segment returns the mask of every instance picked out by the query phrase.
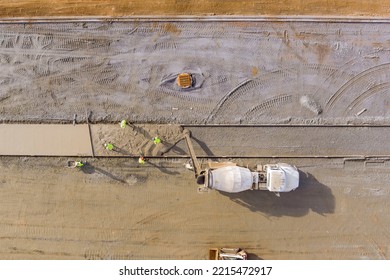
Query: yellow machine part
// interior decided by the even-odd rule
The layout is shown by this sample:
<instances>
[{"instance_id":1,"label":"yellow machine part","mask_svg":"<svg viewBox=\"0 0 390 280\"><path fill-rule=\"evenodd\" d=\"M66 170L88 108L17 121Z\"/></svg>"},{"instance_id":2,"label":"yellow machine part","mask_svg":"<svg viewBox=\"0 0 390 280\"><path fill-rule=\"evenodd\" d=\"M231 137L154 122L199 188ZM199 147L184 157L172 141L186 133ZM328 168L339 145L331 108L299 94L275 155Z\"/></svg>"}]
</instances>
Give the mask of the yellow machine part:
<instances>
[{"instance_id":1,"label":"yellow machine part","mask_svg":"<svg viewBox=\"0 0 390 280\"><path fill-rule=\"evenodd\" d=\"M176 81L177 81L177 85L182 88L189 88L192 84L192 79L190 74L188 73L182 73L180 74L179 74Z\"/></svg>"}]
</instances>

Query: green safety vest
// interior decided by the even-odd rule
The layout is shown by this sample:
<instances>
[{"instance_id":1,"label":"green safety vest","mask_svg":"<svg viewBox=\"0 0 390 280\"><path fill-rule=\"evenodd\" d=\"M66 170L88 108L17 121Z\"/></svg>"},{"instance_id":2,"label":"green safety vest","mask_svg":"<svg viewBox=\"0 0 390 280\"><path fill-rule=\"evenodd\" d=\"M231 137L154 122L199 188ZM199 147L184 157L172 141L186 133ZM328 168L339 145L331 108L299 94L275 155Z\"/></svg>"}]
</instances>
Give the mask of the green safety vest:
<instances>
[{"instance_id":1,"label":"green safety vest","mask_svg":"<svg viewBox=\"0 0 390 280\"><path fill-rule=\"evenodd\" d=\"M122 128L125 128L126 126L126 120L122 120L120 124L121 129Z\"/></svg>"}]
</instances>

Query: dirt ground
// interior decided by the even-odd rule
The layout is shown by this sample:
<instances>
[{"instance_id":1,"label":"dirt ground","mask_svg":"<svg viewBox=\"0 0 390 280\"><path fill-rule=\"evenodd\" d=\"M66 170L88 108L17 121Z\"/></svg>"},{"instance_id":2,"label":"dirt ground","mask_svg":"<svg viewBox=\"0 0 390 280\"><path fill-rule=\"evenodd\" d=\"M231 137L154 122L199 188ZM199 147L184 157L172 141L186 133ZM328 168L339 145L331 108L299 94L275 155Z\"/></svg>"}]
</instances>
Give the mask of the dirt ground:
<instances>
[{"instance_id":1,"label":"dirt ground","mask_svg":"<svg viewBox=\"0 0 390 280\"><path fill-rule=\"evenodd\" d=\"M183 158L188 152L182 140L172 150L176 158L153 158L168 146L179 140L182 129L174 125L128 125L125 129L108 124L91 126L96 155L123 157L99 158L86 157L87 165L80 169L69 168L67 163L81 157L0 157L0 193L2 200L0 207L0 259L180 259L206 259L210 247L242 247L248 251L250 259L339 259L388 259L390 255L390 233L387 226L390 221L387 212L390 195L388 184L390 177L389 147L385 143L389 133L387 127L323 127L319 126L281 127L192 127L193 144L202 164L206 164L212 155L214 161L228 161L228 158L214 158L219 155L234 154L259 158L234 158L239 165L252 167L258 164L285 162L296 165L300 172L300 187L292 193L284 193L279 197L267 191L250 191L234 194L213 191L198 193L193 173L185 168L188 158ZM140 165L134 155L139 150L148 155L145 165ZM102 145L112 139L117 149L111 152L105 150ZM154 145L151 139L157 133L163 140L162 144ZM346 157L329 159L325 155L332 152ZM280 158L280 151L290 153L290 158ZM387 153L387 157L372 156L379 153ZM268 158L259 157L267 152ZM320 154L323 158L312 158Z\"/></svg>"},{"instance_id":2,"label":"dirt ground","mask_svg":"<svg viewBox=\"0 0 390 280\"><path fill-rule=\"evenodd\" d=\"M72 1L0 1L0 17L28 17L25 21L0 24L0 118L1 122L54 123L85 123L88 115L92 123L116 123L115 131L105 126L92 128L94 146L105 156L111 155L102 147L112 137L120 137L118 154L143 152L155 157L171 147L155 146L150 139L158 132L168 143L174 143L180 128L172 124L211 124L386 125L390 124L389 77L389 22L291 21L197 21L193 20L145 21L68 21L39 23L28 19L40 17L85 16L270 15L389 16L389 1L244 1L173 1ZM193 174L184 168L187 158L148 158L144 166L139 165L136 158L85 158L89 164L80 170L67 167L67 162L76 158L52 157L0 157L0 259L206 259L210 247L241 247L249 251L251 259L390 259L389 173L390 167L389 154L386 133L375 132L367 136L347 129L329 134L321 127L310 135L296 129L292 132L277 130L268 134L270 140L262 142L262 130L235 131L233 127L229 130L199 130L195 146L207 155L231 152L236 155L253 150L279 136L283 148L294 153L302 149L315 156L320 146L322 155L331 154L338 146L337 154L357 149L378 154L370 158L272 158L273 150L268 158L237 158L238 163L244 166L272 162L289 162L300 169L300 186L296 191L278 196L264 191L251 191L235 194L216 192L198 193ZM195 82L190 90L177 89L175 78L181 72L190 72ZM152 126L147 132L143 128L120 130L117 123L122 119ZM301 142L298 150L293 140L297 133L322 145ZM217 151L219 138L230 144ZM186 148L179 142L180 156ZM170 130L161 125L171 124ZM371 131L382 128L366 128Z\"/></svg>"},{"instance_id":3,"label":"dirt ground","mask_svg":"<svg viewBox=\"0 0 390 280\"><path fill-rule=\"evenodd\" d=\"M184 160L152 160L140 167L135 159L89 159L89 167L82 172L65 167L68 158L17 158L1 157L0 162L0 189L2 200L0 207L0 259L206 259L209 247L236 246L245 248L253 259L390 259L389 207L390 195L388 186L390 165L388 160L376 161L352 161L317 159L288 160L301 170L301 186L295 192L283 194L279 197L264 191L252 191L236 194L225 194L214 191L199 194L192 173L184 169ZM244 159L242 163L266 162L271 159L258 159L252 162Z\"/></svg>"},{"instance_id":4,"label":"dirt ground","mask_svg":"<svg viewBox=\"0 0 390 280\"><path fill-rule=\"evenodd\" d=\"M134 156L136 157L141 155L148 156L156 156L169 155L171 150L177 150L176 144L183 140L183 128L177 125L156 125L152 124L146 125L136 125L128 124L124 130L117 124L115 125L91 125L91 136L93 140L93 144L94 154L98 156ZM114 148L112 151L108 151L104 145L108 143L114 144ZM157 144L156 144L151 140L155 137L159 137L163 141ZM185 152L180 155L185 155L188 153Z\"/></svg>"},{"instance_id":5,"label":"dirt ground","mask_svg":"<svg viewBox=\"0 0 390 280\"><path fill-rule=\"evenodd\" d=\"M72 122L75 114L77 122L85 122L88 112L92 122L117 122L124 118L137 123L146 123L269 124L380 124L389 123L390 102L388 98L390 58L389 48L390 22L309 22L297 20L287 22L237 21L141 21L91 22L13 23L0 25L0 63L2 70L0 77L0 120L15 122ZM175 82L178 73L189 72L193 78L193 86L188 89L180 89Z\"/></svg>"},{"instance_id":6,"label":"dirt ground","mask_svg":"<svg viewBox=\"0 0 390 280\"><path fill-rule=\"evenodd\" d=\"M186 0L178 1L174 0L156 1L149 1L132 0L128 1L98 0L75 1L67 0L22 0L18 1L0 1L0 17L35 17L68 16L98 16L167 15L171 16L182 15L322 15L353 16L388 16L390 13L390 1L368 0L335 0L331 1L309 0L284 0L278 1L256 0L243 1L237 0L226 0L222 1L206 0Z\"/></svg>"}]
</instances>

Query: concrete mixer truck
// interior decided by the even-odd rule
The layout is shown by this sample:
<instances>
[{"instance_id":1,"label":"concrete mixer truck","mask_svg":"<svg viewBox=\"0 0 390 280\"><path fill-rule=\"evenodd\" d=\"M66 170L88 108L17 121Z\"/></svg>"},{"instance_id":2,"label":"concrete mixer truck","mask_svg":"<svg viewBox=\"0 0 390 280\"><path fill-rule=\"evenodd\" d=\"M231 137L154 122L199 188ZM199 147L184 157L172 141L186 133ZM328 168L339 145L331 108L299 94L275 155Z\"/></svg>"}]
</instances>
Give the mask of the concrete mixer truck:
<instances>
[{"instance_id":1,"label":"concrete mixer truck","mask_svg":"<svg viewBox=\"0 0 390 280\"><path fill-rule=\"evenodd\" d=\"M285 192L289 192L299 187L299 173L296 167L285 163L258 165L252 170L248 168L237 166L237 164L232 162L209 162L204 170L202 170L194 151L190 136L190 131L186 129L183 132L191 158L191 164L186 167L194 171L196 180L200 186L199 191L206 191L210 189L214 189L225 192L234 193L250 190L265 190L276 193Z\"/></svg>"}]
</instances>

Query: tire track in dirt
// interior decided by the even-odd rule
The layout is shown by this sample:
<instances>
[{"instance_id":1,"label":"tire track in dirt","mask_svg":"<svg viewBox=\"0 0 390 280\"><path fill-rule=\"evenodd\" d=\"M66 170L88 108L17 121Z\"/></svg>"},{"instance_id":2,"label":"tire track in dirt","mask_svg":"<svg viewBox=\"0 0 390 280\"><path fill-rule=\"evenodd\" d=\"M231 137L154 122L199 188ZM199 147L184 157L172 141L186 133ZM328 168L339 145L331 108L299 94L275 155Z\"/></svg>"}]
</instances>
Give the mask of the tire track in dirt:
<instances>
[{"instance_id":1,"label":"tire track in dirt","mask_svg":"<svg viewBox=\"0 0 390 280\"><path fill-rule=\"evenodd\" d=\"M208 123L212 122L215 117L219 112L223 110L223 106L231 96L241 88L248 84L252 82L252 80L245 80L239 84L229 92L219 101L210 114L204 122L204 123Z\"/></svg>"},{"instance_id":2,"label":"tire track in dirt","mask_svg":"<svg viewBox=\"0 0 390 280\"><path fill-rule=\"evenodd\" d=\"M264 101L258 105L254 107L253 107L244 114L243 121L247 122L254 117L258 115L263 113L266 110L268 110L275 107L279 107L293 102L293 98L292 95L281 95L270 99L268 99Z\"/></svg>"},{"instance_id":3,"label":"tire track in dirt","mask_svg":"<svg viewBox=\"0 0 390 280\"><path fill-rule=\"evenodd\" d=\"M86 107L96 108L96 116L112 120L117 116L131 113L138 119L150 121L185 122L237 122L242 115L236 108L245 108L244 113L253 108L283 92L288 96L294 90L300 94L318 89L313 98L331 111L347 94L328 96L351 80L350 75L360 70L357 58L349 60L348 51L354 56L359 53L364 57L373 53L379 58L363 59L364 67L386 62L385 38L389 36L385 27L380 33L378 29L389 23L291 22L241 22L233 20L199 22L178 20L154 21L141 21L89 22L11 23L1 29L0 35L3 55L1 61L18 62L13 65L4 65L6 75L0 79L2 91L15 93L2 101L6 118L22 118L21 112L26 112L39 118L70 114L76 111L85 111ZM159 75L166 71L172 73L178 68L187 66L200 67L207 78L203 87L188 94L162 89L158 83ZM302 109L294 111L288 106L286 112L293 119L305 118L310 114ZM138 108L136 102L153 104L157 110ZM148 78L138 74L138 70L148 73L143 67L155 67ZM259 118L258 122L274 120L279 116L274 115ZM159 55L164 57L158 66L154 65ZM229 53L235 60L223 60ZM337 111L337 116L344 117L345 111ZM283 72L291 77L287 78L276 71ZM174 113L169 108L178 108ZM168 59L171 54L176 59Z\"/></svg>"},{"instance_id":4,"label":"tire track in dirt","mask_svg":"<svg viewBox=\"0 0 390 280\"><path fill-rule=\"evenodd\" d=\"M382 84L376 85L372 87L365 91L357 97L348 105L344 115L345 116L346 116L353 113L352 112L355 108L355 107L359 106L366 100L370 98L371 98L377 94L381 94L385 92L388 92L390 88L390 83L384 83Z\"/></svg>"},{"instance_id":5,"label":"tire track in dirt","mask_svg":"<svg viewBox=\"0 0 390 280\"><path fill-rule=\"evenodd\" d=\"M242 82L225 95L217 104L204 122L205 124L213 122L215 118L219 117L219 118L223 117L225 113L232 114L231 109L230 111L229 106L241 97L246 95L249 92L251 92L256 89L257 90L270 86L270 82L282 78L292 78L296 76L296 72L292 69L283 69L268 73L254 80L246 80Z\"/></svg>"},{"instance_id":6,"label":"tire track in dirt","mask_svg":"<svg viewBox=\"0 0 390 280\"><path fill-rule=\"evenodd\" d=\"M347 91L349 91L351 87L355 85L357 83L362 83L369 86L370 79L371 75L376 76L378 76L383 73L389 73L390 69L390 63L386 64L383 64L373 67L362 72L357 75L348 81L336 92L329 98L325 105L325 111L329 111L334 107L336 102L344 95L345 95Z\"/></svg>"},{"instance_id":7,"label":"tire track in dirt","mask_svg":"<svg viewBox=\"0 0 390 280\"><path fill-rule=\"evenodd\" d=\"M114 242L118 241L118 238L113 236L112 234L113 228L86 227L82 227L82 231L75 231L79 228L65 227L60 228L58 227L53 227L45 225L35 225L5 224L0 224L1 239L6 240L29 240L54 241L82 243L83 242ZM94 238L90 238L93 234ZM121 236L124 237L125 233Z\"/></svg>"}]
</instances>

